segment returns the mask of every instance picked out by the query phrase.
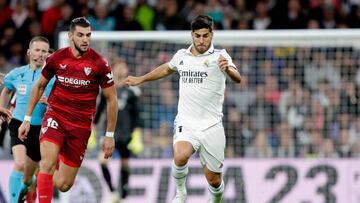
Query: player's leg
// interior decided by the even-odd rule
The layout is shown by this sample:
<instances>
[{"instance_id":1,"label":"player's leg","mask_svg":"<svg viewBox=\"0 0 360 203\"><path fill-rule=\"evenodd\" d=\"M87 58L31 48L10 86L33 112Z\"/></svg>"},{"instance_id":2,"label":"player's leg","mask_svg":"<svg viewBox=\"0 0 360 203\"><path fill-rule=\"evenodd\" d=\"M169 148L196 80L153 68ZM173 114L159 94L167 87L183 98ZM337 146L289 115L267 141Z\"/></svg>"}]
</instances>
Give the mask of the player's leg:
<instances>
[{"instance_id":1,"label":"player's leg","mask_svg":"<svg viewBox=\"0 0 360 203\"><path fill-rule=\"evenodd\" d=\"M181 203L185 202L186 196L187 195L186 188L186 179L188 172L188 166L187 164L190 157L194 152L198 150L200 143L194 132L183 126L177 125L174 130L175 132L173 140L173 145L174 159L172 165L172 175L174 178L176 186L176 195L172 202L173 203Z\"/></svg>"},{"instance_id":2,"label":"player's leg","mask_svg":"<svg viewBox=\"0 0 360 203\"><path fill-rule=\"evenodd\" d=\"M111 202L117 202L120 200L120 196L118 191L116 190L115 189L112 183L112 177L109 169L107 164L109 160L104 158L105 153L101 150L98 155L98 159L101 167L102 174L111 193Z\"/></svg>"},{"instance_id":3,"label":"player's leg","mask_svg":"<svg viewBox=\"0 0 360 203\"><path fill-rule=\"evenodd\" d=\"M48 140L41 140L40 147L41 159L39 172L37 180L39 203L50 203L52 199L53 193L53 176L57 162L59 152L59 148L58 144L56 144Z\"/></svg>"},{"instance_id":4,"label":"player's leg","mask_svg":"<svg viewBox=\"0 0 360 203\"><path fill-rule=\"evenodd\" d=\"M209 190L212 197L211 202L214 203L218 203L222 201L222 198L225 186L222 177L222 173L220 173L214 172L210 170L205 166L204 166L203 170L209 185L208 186L208 190Z\"/></svg>"},{"instance_id":5,"label":"player's leg","mask_svg":"<svg viewBox=\"0 0 360 203\"><path fill-rule=\"evenodd\" d=\"M19 199L24 201L29 187L34 184L35 186L36 184L36 179L34 175L35 171L38 167L39 166L38 164L40 160L40 150L39 137L41 126L34 126L32 125L28 134L28 138L25 141L26 151L26 155L24 169L24 174L21 187L20 193L20 197Z\"/></svg>"},{"instance_id":6,"label":"player's leg","mask_svg":"<svg viewBox=\"0 0 360 203\"><path fill-rule=\"evenodd\" d=\"M38 195L39 203L50 203L52 199L54 191L53 190L53 175L57 165L58 161L59 154L63 147L66 133L65 129L63 128L64 124L59 121L62 121L49 114L45 114L43 120L41 131L40 140L40 150L41 158L38 176L37 177L37 181Z\"/></svg>"},{"instance_id":7,"label":"player's leg","mask_svg":"<svg viewBox=\"0 0 360 203\"><path fill-rule=\"evenodd\" d=\"M107 165L108 161L108 159L105 159L104 156L104 152L102 151L100 151L98 155L98 160L100 164L101 168L102 174L110 191L112 192L114 191L114 187L113 187L111 178L111 174L109 170Z\"/></svg>"},{"instance_id":8,"label":"player's leg","mask_svg":"<svg viewBox=\"0 0 360 203\"><path fill-rule=\"evenodd\" d=\"M187 164L190 157L194 152L193 146L190 142L186 141L179 141L174 144L173 149L174 147L174 159L172 165L172 175L174 178L176 186L176 195L172 203L182 203L185 201L187 193L186 188L186 178L188 174L188 166Z\"/></svg>"},{"instance_id":9,"label":"player's leg","mask_svg":"<svg viewBox=\"0 0 360 203\"><path fill-rule=\"evenodd\" d=\"M13 170L12 171L9 177L8 187L9 191L9 197L10 203L17 203L19 198L21 185L23 174L24 164L26 155L26 149L24 145L22 144L18 144L14 146L13 145L12 149L14 164Z\"/></svg>"},{"instance_id":10,"label":"player's leg","mask_svg":"<svg viewBox=\"0 0 360 203\"><path fill-rule=\"evenodd\" d=\"M79 169L79 167L77 166L71 166L67 164L62 161L60 161L59 165L59 169L55 171L54 176L54 183L55 187L59 189L61 192L65 192L69 190L72 186L74 184L75 178Z\"/></svg>"},{"instance_id":11,"label":"player's leg","mask_svg":"<svg viewBox=\"0 0 360 203\"><path fill-rule=\"evenodd\" d=\"M25 201L29 186L36 185L36 179L34 174L36 169L38 168L38 162L33 161L32 159L27 156L26 157L24 168L24 175L21 183L19 200L20 202L24 202Z\"/></svg>"},{"instance_id":12,"label":"player's leg","mask_svg":"<svg viewBox=\"0 0 360 203\"><path fill-rule=\"evenodd\" d=\"M120 174L118 182L119 182L120 192L122 199L124 199L127 197L129 188L129 179L130 175L129 162L129 158L123 157L120 158L121 165Z\"/></svg>"},{"instance_id":13,"label":"player's leg","mask_svg":"<svg viewBox=\"0 0 360 203\"><path fill-rule=\"evenodd\" d=\"M201 139L201 146L199 151L200 157L201 162L203 166L204 173L208 183L208 188L210 192L211 196L211 203L221 203L224 191L224 183L222 177L222 172L224 159L225 145L225 136L223 127L221 123L220 123L204 131L204 135Z\"/></svg>"},{"instance_id":14,"label":"player's leg","mask_svg":"<svg viewBox=\"0 0 360 203\"><path fill-rule=\"evenodd\" d=\"M90 137L91 131L91 127L84 129L77 126L73 126L67 125L65 130L66 138L66 142L63 143L59 157L60 163L59 168L54 175L55 185L60 191L65 192L71 188L74 183L75 178L85 156L85 153L88 141Z\"/></svg>"},{"instance_id":15,"label":"player's leg","mask_svg":"<svg viewBox=\"0 0 360 203\"><path fill-rule=\"evenodd\" d=\"M24 144L18 137L18 127L20 126L21 122L18 120L12 119L9 125L10 135L10 141L13 157L14 162L14 166L9 178L8 186L9 196L10 203L16 202L17 203L19 198L20 193L20 189L23 176L23 172L26 154L26 148Z\"/></svg>"},{"instance_id":16,"label":"player's leg","mask_svg":"<svg viewBox=\"0 0 360 203\"><path fill-rule=\"evenodd\" d=\"M128 186L130 174L129 164L129 160L131 152L130 151L127 147L131 140L131 135L127 135L129 136L123 136L119 138L118 139L120 140L116 142L116 148L119 152L121 156L120 161L120 166L121 166L120 170L120 174L118 182L120 193L123 200L127 197L128 193L129 186Z\"/></svg>"},{"instance_id":17,"label":"player's leg","mask_svg":"<svg viewBox=\"0 0 360 203\"><path fill-rule=\"evenodd\" d=\"M24 183L29 186L30 185L33 183L35 170L37 169L39 165L37 161L33 161L30 157L26 156L24 171L23 183Z\"/></svg>"}]
</instances>

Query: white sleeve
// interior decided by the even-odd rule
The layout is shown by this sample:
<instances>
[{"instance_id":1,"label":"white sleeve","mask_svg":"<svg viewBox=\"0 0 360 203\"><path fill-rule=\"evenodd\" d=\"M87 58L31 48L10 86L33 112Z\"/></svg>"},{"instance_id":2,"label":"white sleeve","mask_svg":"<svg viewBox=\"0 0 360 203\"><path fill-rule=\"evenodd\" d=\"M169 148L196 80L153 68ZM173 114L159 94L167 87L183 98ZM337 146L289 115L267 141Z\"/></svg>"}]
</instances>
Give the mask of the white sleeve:
<instances>
[{"instance_id":1,"label":"white sleeve","mask_svg":"<svg viewBox=\"0 0 360 203\"><path fill-rule=\"evenodd\" d=\"M229 67L230 66L231 66L235 68L236 70L237 68L235 64L234 64L231 57L227 52L225 49L222 49L220 53L220 55L221 55L228 60Z\"/></svg>"},{"instance_id":2,"label":"white sleeve","mask_svg":"<svg viewBox=\"0 0 360 203\"><path fill-rule=\"evenodd\" d=\"M183 54L183 49L179 49L181 50L178 50L174 56L172 58L169 63L168 62L170 68L176 71L177 71L177 67L182 57L181 57Z\"/></svg>"}]
</instances>

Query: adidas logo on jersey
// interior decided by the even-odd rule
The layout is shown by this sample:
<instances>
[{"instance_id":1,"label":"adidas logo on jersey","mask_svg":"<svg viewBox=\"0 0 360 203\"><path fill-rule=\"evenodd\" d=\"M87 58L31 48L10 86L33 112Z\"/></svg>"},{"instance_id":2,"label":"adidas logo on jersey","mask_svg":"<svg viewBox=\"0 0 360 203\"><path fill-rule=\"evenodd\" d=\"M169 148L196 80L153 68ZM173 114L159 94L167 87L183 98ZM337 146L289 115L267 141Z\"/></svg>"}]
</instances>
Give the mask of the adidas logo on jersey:
<instances>
[{"instance_id":1,"label":"adidas logo on jersey","mask_svg":"<svg viewBox=\"0 0 360 203\"><path fill-rule=\"evenodd\" d=\"M183 59L182 61L180 61L179 65L184 65Z\"/></svg>"}]
</instances>

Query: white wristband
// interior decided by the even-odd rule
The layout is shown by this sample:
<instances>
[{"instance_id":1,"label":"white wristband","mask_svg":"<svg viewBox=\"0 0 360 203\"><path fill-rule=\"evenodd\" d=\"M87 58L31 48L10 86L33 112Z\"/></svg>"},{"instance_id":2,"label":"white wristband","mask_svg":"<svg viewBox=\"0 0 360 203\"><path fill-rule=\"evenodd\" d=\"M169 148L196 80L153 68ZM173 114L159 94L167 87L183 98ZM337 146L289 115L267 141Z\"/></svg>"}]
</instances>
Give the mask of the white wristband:
<instances>
[{"instance_id":1,"label":"white wristband","mask_svg":"<svg viewBox=\"0 0 360 203\"><path fill-rule=\"evenodd\" d=\"M113 138L114 136L114 132L106 132L105 135L106 137L110 137Z\"/></svg>"},{"instance_id":2,"label":"white wristband","mask_svg":"<svg viewBox=\"0 0 360 203\"><path fill-rule=\"evenodd\" d=\"M31 116L29 116L25 115L24 117L24 121L26 121L30 122L31 120Z\"/></svg>"}]
</instances>

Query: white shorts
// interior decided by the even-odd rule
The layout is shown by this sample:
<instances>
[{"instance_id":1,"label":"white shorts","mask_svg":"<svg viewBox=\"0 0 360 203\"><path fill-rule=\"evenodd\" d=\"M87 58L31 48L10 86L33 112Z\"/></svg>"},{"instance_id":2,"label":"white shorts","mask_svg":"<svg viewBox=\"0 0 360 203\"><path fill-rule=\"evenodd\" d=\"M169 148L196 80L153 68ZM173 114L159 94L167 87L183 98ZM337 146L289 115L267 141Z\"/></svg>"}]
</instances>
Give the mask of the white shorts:
<instances>
[{"instance_id":1,"label":"white shorts","mask_svg":"<svg viewBox=\"0 0 360 203\"><path fill-rule=\"evenodd\" d=\"M179 124L175 126L174 131L173 144L179 141L186 141L191 143L195 151L197 151L199 154L202 166L206 166L210 171L217 173L222 173L224 158L224 154L226 142L224 129L221 121L220 122L204 130L195 130L190 128L186 126Z\"/></svg>"}]
</instances>

